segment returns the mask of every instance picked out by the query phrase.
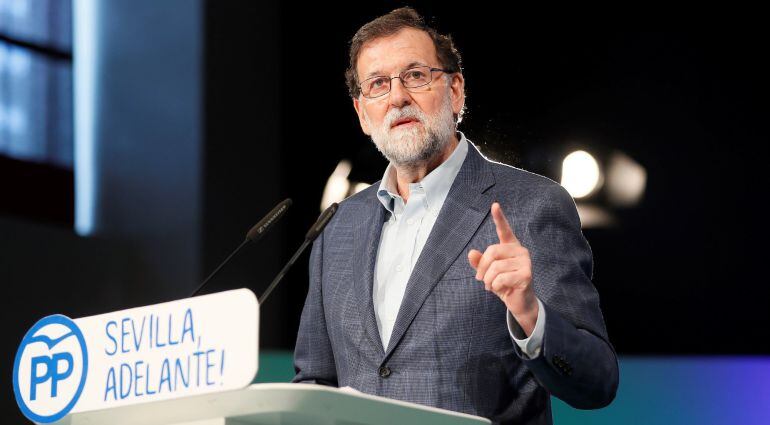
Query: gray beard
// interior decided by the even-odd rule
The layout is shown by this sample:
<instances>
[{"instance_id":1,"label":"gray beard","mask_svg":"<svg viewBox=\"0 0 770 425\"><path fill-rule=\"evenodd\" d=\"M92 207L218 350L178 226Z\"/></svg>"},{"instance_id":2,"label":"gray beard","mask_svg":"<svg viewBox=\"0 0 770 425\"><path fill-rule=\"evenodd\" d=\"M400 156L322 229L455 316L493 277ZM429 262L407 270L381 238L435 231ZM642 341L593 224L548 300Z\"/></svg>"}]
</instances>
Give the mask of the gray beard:
<instances>
[{"instance_id":1,"label":"gray beard","mask_svg":"<svg viewBox=\"0 0 770 425\"><path fill-rule=\"evenodd\" d=\"M391 109L383 120L382 125L374 128L365 112L364 117L372 130L371 138L378 150L392 163L399 168L413 168L429 162L441 154L450 142L456 128L449 93L446 93L441 109L434 115L430 117L413 105L402 108ZM422 125L414 125L405 129L391 129L391 124L402 117L416 117Z\"/></svg>"}]
</instances>

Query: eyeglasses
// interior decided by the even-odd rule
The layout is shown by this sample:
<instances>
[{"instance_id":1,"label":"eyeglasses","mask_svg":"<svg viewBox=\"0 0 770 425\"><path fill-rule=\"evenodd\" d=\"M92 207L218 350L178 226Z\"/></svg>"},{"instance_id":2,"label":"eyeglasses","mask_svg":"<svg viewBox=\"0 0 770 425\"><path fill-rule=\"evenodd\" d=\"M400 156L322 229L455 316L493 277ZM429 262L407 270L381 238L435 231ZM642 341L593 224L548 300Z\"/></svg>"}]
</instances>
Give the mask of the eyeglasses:
<instances>
[{"instance_id":1,"label":"eyeglasses","mask_svg":"<svg viewBox=\"0 0 770 425\"><path fill-rule=\"evenodd\" d=\"M383 96L389 93L391 89L391 83L393 79L398 78L406 89L418 88L432 83L432 72L452 72L448 70L426 66L418 66L402 71L397 77L379 76L375 76L367 79L362 82L359 87L363 96L367 98L375 98Z\"/></svg>"}]
</instances>

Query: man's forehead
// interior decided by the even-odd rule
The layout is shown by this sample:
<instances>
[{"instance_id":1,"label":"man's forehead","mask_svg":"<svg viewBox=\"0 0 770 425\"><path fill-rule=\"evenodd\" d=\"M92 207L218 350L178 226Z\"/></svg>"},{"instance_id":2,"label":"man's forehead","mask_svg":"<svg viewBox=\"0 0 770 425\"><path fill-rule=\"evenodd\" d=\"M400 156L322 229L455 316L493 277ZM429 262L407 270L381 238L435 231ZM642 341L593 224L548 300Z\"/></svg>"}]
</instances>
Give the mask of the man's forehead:
<instances>
[{"instance_id":1,"label":"man's forehead","mask_svg":"<svg viewBox=\"0 0 770 425\"><path fill-rule=\"evenodd\" d=\"M411 28L406 28L390 36L377 38L369 41L363 45L360 51L357 63L357 69L359 76L376 75L395 72L414 65L427 65L436 66L438 61L434 44L429 35L424 31Z\"/></svg>"}]
</instances>

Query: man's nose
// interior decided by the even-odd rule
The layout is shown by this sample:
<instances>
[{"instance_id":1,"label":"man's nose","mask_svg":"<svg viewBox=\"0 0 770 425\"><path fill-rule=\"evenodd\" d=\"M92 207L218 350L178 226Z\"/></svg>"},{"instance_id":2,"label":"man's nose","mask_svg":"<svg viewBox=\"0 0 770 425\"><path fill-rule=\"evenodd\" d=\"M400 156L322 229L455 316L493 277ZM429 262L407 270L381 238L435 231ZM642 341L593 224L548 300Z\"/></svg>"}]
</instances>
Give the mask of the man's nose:
<instances>
[{"instance_id":1,"label":"man's nose","mask_svg":"<svg viewBox=\"0 0 770 425\"><path fill-rule=\"evenodd\" d=\"M395 78L391 80L391 89L389 95L389 100L391 105L395 107L401 107L412 104L412 99L410 93L404 86L400 78Z\"/></svg>"}]
</instances>

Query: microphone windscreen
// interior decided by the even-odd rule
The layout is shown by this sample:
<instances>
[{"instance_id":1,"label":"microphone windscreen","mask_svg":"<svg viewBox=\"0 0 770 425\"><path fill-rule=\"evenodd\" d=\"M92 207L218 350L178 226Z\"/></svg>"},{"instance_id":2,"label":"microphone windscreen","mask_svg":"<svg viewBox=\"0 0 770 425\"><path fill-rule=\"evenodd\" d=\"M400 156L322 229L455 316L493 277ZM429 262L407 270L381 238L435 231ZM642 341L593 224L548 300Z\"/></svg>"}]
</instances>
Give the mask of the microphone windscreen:
<instances>
[{"instance_id":1,"label":"microphone windscreen","mask_svg":"<svg viewBox=\"0 0 770 425\"><path fill-rule=\"evenodd\" d=\"M249 230L246 236L247 240L254 242L261 238L269 229L269 228L281 218L292 204L292 199L287 198L276 206L276 207Z\"/></svg>"},{"instance_id":2,"label":"microphone windscreen","mask_svg":"<svg viewBox=\"0 0 770 425\"><path fill-rule=\"evenodd\" d=\"M305 237L307 241L313 241L320 234L336 212L338 207L338 203L334 203L323 211L314 225L310 229L307 233Z\"/></svg>"}]
</instances>

